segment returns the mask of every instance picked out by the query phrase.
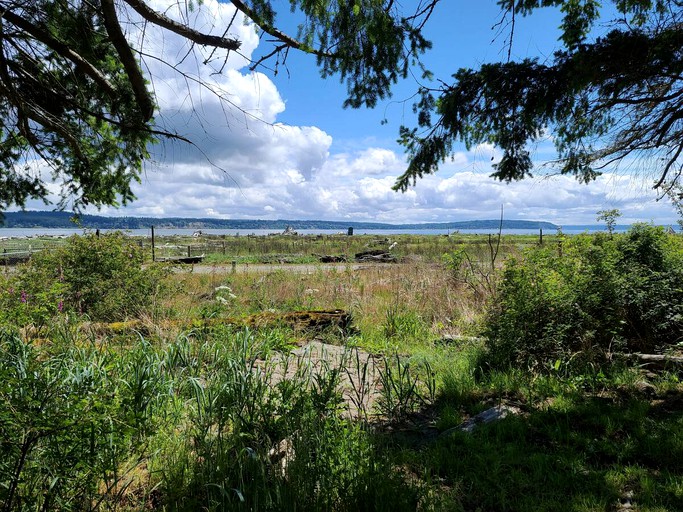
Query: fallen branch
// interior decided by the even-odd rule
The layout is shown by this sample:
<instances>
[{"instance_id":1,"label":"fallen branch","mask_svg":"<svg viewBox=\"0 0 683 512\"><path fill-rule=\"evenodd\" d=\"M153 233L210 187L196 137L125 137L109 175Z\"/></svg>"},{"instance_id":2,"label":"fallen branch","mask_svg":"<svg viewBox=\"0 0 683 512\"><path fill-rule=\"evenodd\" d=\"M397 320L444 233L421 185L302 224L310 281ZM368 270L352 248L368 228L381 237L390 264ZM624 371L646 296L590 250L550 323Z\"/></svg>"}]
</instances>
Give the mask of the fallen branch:
<instances>
[{"instance_id":1,"label":"fallen branch","mask_svg":"<svg viewBox=\"0 0 683 512\"><path fill-rule=\"evenodd\" d=\"M615 354L615 356L638 361L640 364L662 369L672 366L678 366L683 365L683 356L652 354L632 353L630 354Z\"/></svg>"}]
</instances>

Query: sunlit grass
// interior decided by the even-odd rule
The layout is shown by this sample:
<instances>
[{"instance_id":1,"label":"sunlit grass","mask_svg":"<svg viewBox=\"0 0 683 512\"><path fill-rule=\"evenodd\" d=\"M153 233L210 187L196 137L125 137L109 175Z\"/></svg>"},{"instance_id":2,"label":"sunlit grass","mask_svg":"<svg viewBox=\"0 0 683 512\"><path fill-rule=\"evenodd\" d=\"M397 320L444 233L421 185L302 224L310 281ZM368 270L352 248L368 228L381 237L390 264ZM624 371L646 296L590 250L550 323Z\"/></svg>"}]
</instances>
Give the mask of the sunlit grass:
<instances>
[{"instance_id":1,"label":"sunlit grass","mask_svg":"<svg viewBox=\"0 0 683 512\"><path fill-rule=\"evenodd\" d=\"M478 336L488 295L475 274L464 279L437 254L464 245L484 268L490 267L488 238L406 237L398 237L401 252L423 255L406 263L294 271L285 266L258 272L175 272L152 314L105 328L76 315L58 317L41 331L5 329L0 348L0 423L5 457L0 464L0 498L11 501L8 510L46 509L73 510L475 510L498 511L559 510L618 510L625 502L642 511L683 511L683 385L676 369L648 374L617 360L609 367L572 373L560 366L539 372L524 368L488 369L486 345ZM249 329L235 321L255 314L341 309L352 314L352 329L311 331L284 324ZM272 240L271 254L292 250L298 253L353 253L357 238L335 240ZM314 338L340 349L340 358L316 364L321 373L312 372L315 361L290 354ZM465 434L457 429L465 420L502 403L519 412ZM342 392L341 378L356 375L356 397L373 385L374 403L354 409ZM235 253L256 253L256 241L245 237L234 244ZM42 437L27 449L24 466L16 464L33 432ZM234 256L226 239L226 261ZM513 238L508 253L519 250Z\"/></svg>"}]
</instances>

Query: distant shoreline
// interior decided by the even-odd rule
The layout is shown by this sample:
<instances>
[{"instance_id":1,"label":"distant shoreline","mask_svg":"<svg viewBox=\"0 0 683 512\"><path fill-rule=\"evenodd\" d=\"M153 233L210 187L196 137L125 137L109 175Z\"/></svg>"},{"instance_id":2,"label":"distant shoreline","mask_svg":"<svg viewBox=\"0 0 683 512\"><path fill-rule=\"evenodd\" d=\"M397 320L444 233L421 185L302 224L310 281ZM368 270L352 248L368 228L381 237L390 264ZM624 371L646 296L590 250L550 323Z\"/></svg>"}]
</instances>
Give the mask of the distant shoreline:
<instances>
[{"instance_id":1,"label":"distant shoreline","mask_svg":"<svg viewBox=\"0 0 683 512\"><path fill-rule=\"evenodd\" d=\"M425 223L395 224L372 222L310 220L262 220L240 219L126 217L109 217L93 215L81 215L76 224L71 213L63 212L25 211L4 213L4 221L0 228L19 228L28 229L37 228L76 229L147 229L152 226L162 229L209 229L248 230L283 230L289 227L295 230L335 230L346 231L350 228L361 230L388 230L409 231L432 230L480 230L499 229L500 220L474 220L439 223ZM551 222L504 219L502 229L540 230L556 230L560 227Z\"/></svg>"}]
</instances>

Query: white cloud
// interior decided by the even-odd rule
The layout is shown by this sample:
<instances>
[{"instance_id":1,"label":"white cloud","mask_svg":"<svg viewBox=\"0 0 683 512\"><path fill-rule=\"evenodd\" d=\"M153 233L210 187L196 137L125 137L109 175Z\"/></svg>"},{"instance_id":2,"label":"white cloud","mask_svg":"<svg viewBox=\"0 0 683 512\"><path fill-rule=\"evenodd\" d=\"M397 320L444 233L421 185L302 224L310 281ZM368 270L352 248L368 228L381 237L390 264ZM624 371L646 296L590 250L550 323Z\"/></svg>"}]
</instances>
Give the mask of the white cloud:
<instances>
[{"instance_id":1,"label":"white cloud","mask_svg":"<svg viewBox=\"0 0 683 512\"><path fill-rule=\"evenodd\" d=\"M391 174L395 175L403 170L405 163L404 159L396 155L396 153L388 149L374 147L370 147L352 154L346 153L340 153L335 155L326 162L325 167L325 172L329 174L331 178L335 178L347 176L385 176Z\"/></svg>"},{"instance_id":2,"label":"white cloud","mask_svg":"<svg viewBox=\"0 0 683 512\"><path fill-rule=\"evenodd\" d=\"M491 144L482 144L469 151L457 151L435 175L426 176L405 193L394 192L391 187L405 168L405 156L371 141L332 155L332 137L316 126L290 126L277 121L286 105L272 81L264 74L251 72L243 66L259 44L255 30L238 14L229 32L243 41L240 54L215 52L208 67L200 64L210 53L198 46L199 57L187 57L188 43L176 35L147 26L143 37L142 26L132 22L125 27L136 47L161 53L162 60L146 60L160 109L159 125L189 137L197 147L178 142L166 142L156 147L140 184L133 187L139 199L124 211L106 208L101 213L116 215L353 220L397 223L410 222L440 222L498 217L502 204L507 218L546 220L564 225L594 223L596 210L618 207L624 214L623 221L650 220L660 223L675 221L674 211L665 201L656 202L654 193L630 174L607 173L591 185L582 185L570 177L537 178L510 184L500 183L489 177L500 154ZM221 34L235 14L232 4L205 0L189 15L202 30ZM187 16L168 0L155 0L151 5L177 19ZM44 164L34 163L35 172L48 172ZM178 69L192 77L187 79L177 73ZM32 202L29 207L43 207Z\"/></svg>"}]
</instances>

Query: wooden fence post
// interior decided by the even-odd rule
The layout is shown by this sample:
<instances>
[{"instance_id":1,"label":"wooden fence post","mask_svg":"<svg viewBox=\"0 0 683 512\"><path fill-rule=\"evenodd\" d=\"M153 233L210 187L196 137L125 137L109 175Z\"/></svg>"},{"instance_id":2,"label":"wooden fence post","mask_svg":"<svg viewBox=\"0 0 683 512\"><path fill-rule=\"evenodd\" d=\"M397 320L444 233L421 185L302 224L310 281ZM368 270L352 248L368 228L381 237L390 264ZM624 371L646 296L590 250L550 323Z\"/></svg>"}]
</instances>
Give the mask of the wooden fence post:
<instances>
[{"instance_id":1,"label":"wooden fence post","mask_svg":"<svg viewBox=\"0 0 683 512\"><path fill-rule=\"evenodd\" d=\"M151 229L151 235L152 241L151 239L152 256L152 260L154 263L155 259L155 234L154 227L152 224Z\"/></svg>"}]
</instances>

